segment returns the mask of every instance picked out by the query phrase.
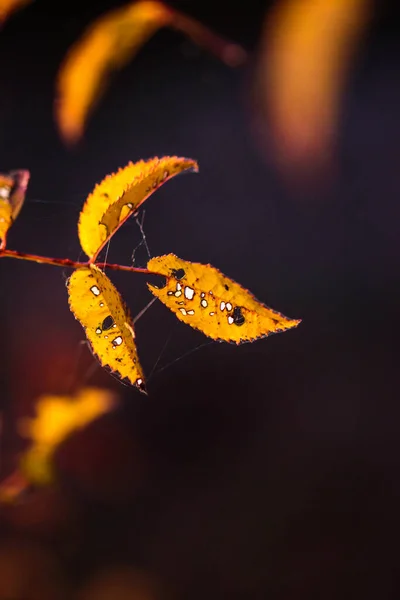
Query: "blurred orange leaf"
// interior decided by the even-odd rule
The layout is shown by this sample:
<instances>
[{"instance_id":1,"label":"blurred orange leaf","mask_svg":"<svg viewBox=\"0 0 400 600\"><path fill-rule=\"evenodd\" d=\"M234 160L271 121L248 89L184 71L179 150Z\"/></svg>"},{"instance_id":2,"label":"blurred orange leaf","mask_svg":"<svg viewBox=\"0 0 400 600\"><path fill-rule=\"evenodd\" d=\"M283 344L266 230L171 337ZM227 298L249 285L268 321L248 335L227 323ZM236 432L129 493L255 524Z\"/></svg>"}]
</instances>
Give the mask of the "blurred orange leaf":
<instances>
[{"instance_id":1,"label":"blurred orange leaf","mask_svg":"<svg viewBox=\"0 0 400 600\"><path fill-rule=\"evenodd\" d=\"M172 27L206 48L229 66L235 67L243 64L247 57L246 52L238 45L222 38L194 19L179 12L156 0L140 0L128 4L105 14L92 23L79 41L75 43L69 51L59 71L55 107L55 116L61 135L65 142L72 144L82 137L88 115L94 107L106 85L110 74L114 71L123 67L130 61L151 36L164 26Z\"/></svg>"},{"instance_id":2,"label":"blurred orange leaf","mask_svg":"<svg viewBox=\"0 0 400 600\"><path fill-rule=\"evenodd\" d=\"M198 166L195 160L174 156L167 156L129 164L115 173L109 175L99 183L88 197L81 212L78 225L78 234L82 248L89 257L93 261L109 239L125 221L130 215L135 213L144 201L157 189L167 181L176 175L184 171L198 171Z\"/></svg>"},{"instance_id":3,"label":"blurred orange leaf","mask_svg":"<svg viewBox=\"0 0 400 600\"><path fill-rule=\"evenodd\" d=\"M0 24L4 23L11 15L11 14L15 12L21 8L25 5L30 3L33 0L0 0Z\"/></svg>"},{"instance_id":4,"label":"blurred orange leaf","mask_svg":"<svg viewBox=\"0 0 400 600\"><path fill-rule=\"evenodd\" d=\"M93 351L103 366L107 366L134 385L141 391L145 393L144 378L137 351L132 321L119 293L105 274L97 266L92 265L75 270L68 281L69 306L75 317L82 324Z\"/></svg>"},{"instance_id":5,"label":"blurred orange leaf","mask_svg":"<svg viewBox=\"0 0 400 600\"><path fill-rule=\"evenodd\" d=\"M258 75L262 108L268 112L275 147L274 152L286 173L293 167L308 168L314 170L329 159L337 126L342 91L351 58L368 16L369 0L281 0L267 17L264 29Z\"/></svg>"},{"instance_id":6,"label":"blurred orange leaf","mask_svg":"<svg viewBox=\"0 0 400 600\"><path fill-rule=\"evenodd\" d=\"M251 293L210 265L206 265L182 260L173 254L151 258L146 267L154 273L166 277L166 284L162 289L148 283L149 290L159 299L182 321L213 339L231 342L238 344L251 341L296 327L301 321L290 319L259 302Z\"/></svg>"},{"instance_id":7,"label":"blurred orange leaf","mask_svg":"<svg viewBox=\"0 0 400 600\"><path fill-rule=\"evenodd\" d=\"M0 173L0 249L5 249L7 232L17 217L22 207L25 197L26 191L30 176L29 170L17 170L5 175Z\"/></svg>"},{"instance_id":8,"label":"blurred orange leaf","mask_svg":"<svg viewBox=\"0 0 400 600\"><path fill-rule=\"evenodd\" d=\"M171 11L161 3L153 0L140 0L109 12L97 19L85 32L82 38L73 45L60 69L57 86L56 119L63 138L68 142L74 142L81 137L87 116L104 87L109 73L126 65L145 42L160 28L171 20Z\"/></svg>"},{"instance_id":9,"label":"blurred orange leaf","mask_svg":"<svg viewBox=\"0 0 400 600\"><path fill-rule=\"evenodd\" d=\"M46 485L54 480L53 456L60 444L76 431L86 426L100 416L110 411L115 405L116 399L114 393L109 390L89 387L83 389L75 396L43 395L38 401L36 407L36 417L32 419L25 418L20 421L18 427L22 436L31 440L31 445L20 458L20 470L29 482L38 485Z\"/></svg>"}]
</instances>

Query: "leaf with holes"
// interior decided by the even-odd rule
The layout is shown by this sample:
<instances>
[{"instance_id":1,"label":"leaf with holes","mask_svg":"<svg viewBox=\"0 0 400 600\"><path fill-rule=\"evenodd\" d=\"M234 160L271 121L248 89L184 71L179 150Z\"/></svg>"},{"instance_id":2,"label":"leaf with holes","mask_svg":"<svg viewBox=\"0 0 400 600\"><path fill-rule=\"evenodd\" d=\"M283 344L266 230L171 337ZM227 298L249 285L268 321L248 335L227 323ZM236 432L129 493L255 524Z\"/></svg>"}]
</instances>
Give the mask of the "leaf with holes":
<instances>
[{"instance_id":1,"label":"leaf with holes","mask_svg":"<svg viewBox=\"0 0 400 600\"><path fill-rule=\"evenodd\" d=\"M111 11L100 17L85 31L82 38L73 45L62 65L58 76L56 109L56 119L63 138L70 143L76 142L82 135L88 114L98 100L110 73L125 66L140 48L157 30L170 22L172 14L171 10L160 2L143 0L138 2L131 3Z\"/></svg>"},{"instance_id":2,"label":"leaf with holes","mask_svg":"<svg viewBox=\"0 0 400 600\"><path fill-rule=\"evenodd\" d=\"M77 395L72 397L68 396L46 395L39 398L36 407L36 417L32 419L25 418L20 421L18 427L22 436L31 440L31 446L21 455L19 470L28 482L39 485L45 485L54 481L54 473L53 456L60 444L76 431L83 428L100 416L110 411L116 405L116 398L113 392L109 390L89 387L81 390Z\"/></svg>"},{"instance_id":3,"label":"leaf with holes","mask_svg":"<svg viewBox=\"0 0 400 600\"><path fill-rule=\"evenodd\" d=\"M16 170L6 174L0 174L0 249L4 249L6 245L6 238L9 229L17 217L22 207L25 197L26 190L29 182L30 174L28 170Z\"/></svg>"},{"instance_id":4,"label":"leaf with holes","mask_svg":"<svg viewBox=\"0 0 400 600\"><path fill-rule=\"evenodd\" d=\"M102 365L107 366L121 377L137 387L141 392L146 393L143 373L139 360L135 342L135 335L132 322L128 312L118 292L106 275L94 264L74 271L67 283L69 298L69 305L71 310L84 329L93 351Z\"/></svg>"},{"instance_id":5,"label":"leaf with holes","mask_svg":"<svg viewBox=\"0 0 400 600\"><path fill-rule=\"evenodd\" d=\"M174 156L167 156L160 158L156 157L149 160L132 163L103 179L88 197L81 212L78 225L78 234L82 248L89 257L93 261L110 238L130 215L134 214L146 199L157 189L171 178L184 171L198 171L197 162L191 159Z\"/></svg>"},{"instance_id":6,"label":"leaf with holes","mask_svg":"<svg viewBox=\"0 0 400 600\"><path fill-rule=\"evenodd\" d=\"M147 267L152 273L166 277L166 286L159 288L148 283L149 290L159 299L182 321L213 339L236 343L250 342L271 334L285 331L298 325L300 320L290 319L259 302L251 293L210 265L205 265L182 260L173 254L151 258Z\"/></svg>"}]
</instances>

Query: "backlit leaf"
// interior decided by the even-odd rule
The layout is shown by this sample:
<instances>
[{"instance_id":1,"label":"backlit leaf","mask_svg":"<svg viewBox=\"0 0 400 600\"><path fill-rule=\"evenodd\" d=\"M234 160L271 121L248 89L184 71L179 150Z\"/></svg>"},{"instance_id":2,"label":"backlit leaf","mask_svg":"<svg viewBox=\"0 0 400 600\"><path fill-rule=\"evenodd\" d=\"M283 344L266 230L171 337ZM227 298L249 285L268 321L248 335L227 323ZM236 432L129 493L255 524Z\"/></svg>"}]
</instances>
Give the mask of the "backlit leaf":
<instances>
[{"instance_id":1,"label":"backlit leaf","mask_svg":"<svg viewBox=\"0 0 400 600\"><path fill-rule=\"evenodd\" d=\"M145 393L144 378L134 339L135 335L130 317L118 292L106 275L97 266L91 265L74 271L67 283L69 298L69 305L71 310L84 329L93 351L103 366L107 366L114 372L118 373L122 379L126 378L129 382Z\"/></svg>"},{"instance_id":2,"label":"backlit leaf","mask_svg":"<svg viewBox=\"0 0 400 600\"><path fill-rule=\"evenodd\" d=\"M4 248L6 244L6 237L9 229L17 217L22 207L25 197L26 191L30 176L29 170L17 170L6 174L0 174L0 248Z\"/></svg>"},{"instance_id":3,"label":"backlit leaf","mask_svg":"<svg viewBox=\"0 0 400 600\"><path fill-rule=\"evenodd\" d=\"M20 461L20 471L30 483L42 485L50 483L54 480L53 456L60 444L76 431L86 426L100 416L110 411L115 405L116 399L114 394L109 390L89 387L81 390L77 395L72 397L68 396L46 395L39 398L36 407L36 417L32 419L25 418L20 421L18 426L21 435L31 440L31 445L22 455Z\"/></svg>"},{"instance_id":4,"label":"backlit leaf","mask_svg":"<svg viewBox=\"0 0 400 600\"><path fill-rule=\"evenodd\" d=\"M319 167L327 167L333 153L344 87L355 50L367 24L372 3L368 0L282 0L276 3L272 11L268 10L263 33L257 77L259 86L257 96L270 121L267 131L268 143L274 142L272 154L284 169L285 176L308 171L313 176L320 171Z\"/></svg>"},{"instance_id":5,"label":"backlit leaf","mask_svg":"<svg viewBox=\"0 0 400 600\"><path fill-rule=\"evenodd\" d=\"M10 16L13 13L24 6L24 5L28 4L33 0L0 0L0 24L4 23Z\"/></svg>"},{"instance_id":6,"label":"backlit leaf","mask_svg":"<svg viewBox=\"0 0 400 600\"><path fill-rule=\"evenodd\" d=\"M299 324L300 320L290 319L259 302L249 291L225 276L212 266L182 260L173 254L151 258L147 266L150 271L166 278L166 285L162 289L148 283L149 290L158 298L182 321L213 339L237 343L247 342L295 327Z\"/></svg>"},{"instance_id":7,"label":"backlit leaf","mask_svg":"<svg viewBox=\"0 0 400 600\"><path fill-rule=\"evenodd\" d=\"M61 68L58 79L58 97L56 105L56 117L63 139L72 143L81 137L88 114L103 89L110 73L125 66L143 44L161 27L167 24L170 20L171 11L160 2L147 0L142 0L111 11L97 19L88 29L83 36L70 50Z\"/></svg>"},{"instance_id":8,"label":"backlit leaf","mask_svg":"<svg viewBox=\"0 0 400 600\"><path fill-rule=\"evenodd\" d=\"M78 234L82 248L90 258L96 257L99 252L114 233L131 214L135 213L144 201L157 189L168 180L183 171L198 171L198 166L195 160L173 156L160 158L156 157L147 161L140 161L136 163L131 163L117 172L108 176L96 186L92 193L88 197L81 212L78 225Z\"/></svg>"}]
</instances>

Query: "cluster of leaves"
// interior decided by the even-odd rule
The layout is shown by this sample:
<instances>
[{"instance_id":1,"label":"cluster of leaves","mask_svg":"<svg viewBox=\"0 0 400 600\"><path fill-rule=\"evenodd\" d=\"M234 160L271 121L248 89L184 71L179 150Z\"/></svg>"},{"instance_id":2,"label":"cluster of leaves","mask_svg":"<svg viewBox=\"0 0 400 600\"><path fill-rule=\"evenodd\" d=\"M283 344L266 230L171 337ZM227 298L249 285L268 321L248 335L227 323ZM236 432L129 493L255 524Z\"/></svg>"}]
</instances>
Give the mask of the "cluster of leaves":
<instances>
[{"instance_id":1,"label":"cluster of leaves","mask_svg":"<svg viewBox=\"0 0 400 600\"><path fill-rule=\"evenodd\" d=\"M1 256L19 258L75 268L67 283L70 309L83 327L94 354L103 365L145 393L145 379L138 355L133 321L119 293L104 271L106 264L98 261L99 253L123 223L132 215L136 215L140 206L159 187L179 173L198 170L197 162L191 159L174 156L167 156L129 164L115 173L108 176L96 186L85 202L79 218L78 234L82 249L88 255L88 261L79 263L66 259L56 259L18 253L5 248L7 231L22 203L28 175L21 178L20 172L3 177L3 185L0 189L0 213L10 217L0 217ZM161 288L148 283L148 289L182 321L213 339L240 344L296 327L300 321L288 318L261 303L248 291L211 266L186 261L172 254L150 258L146 269L119 265L107 265L114 269L162 276L164 284Z\"/></svg>"}]
</instances>

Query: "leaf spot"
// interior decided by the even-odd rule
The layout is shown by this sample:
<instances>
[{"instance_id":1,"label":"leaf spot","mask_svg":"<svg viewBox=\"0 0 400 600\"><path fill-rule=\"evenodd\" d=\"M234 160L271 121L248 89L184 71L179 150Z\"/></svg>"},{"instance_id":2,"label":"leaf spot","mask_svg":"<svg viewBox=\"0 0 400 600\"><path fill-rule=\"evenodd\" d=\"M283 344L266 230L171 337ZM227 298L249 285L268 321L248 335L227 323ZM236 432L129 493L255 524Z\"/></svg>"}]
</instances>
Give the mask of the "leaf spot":
<instances>
[{"instance_id":1,"label":"leaf spot","mask_svg":"<svg viewBox=\"0 0 400 600\"><path fill-rule=\"evenodd\" d=\"M109 316L108 316L104 319L102 324L101 327L103 331L110 329L114 326L114 321L110 314Z\"/></svg>"},{"instance_id":2,"label":"leaf spot","mask_svg":"<svg viewBox=\"0 0 400 600\"><path fill-rule=\"evenodd\" d=\"M233 315L234 323L239 326L243 325L245 323L245 319L241 311L241 307L235 307L233 313Z\"/></svg>"},{"instance_id":3,"label":"leaf spot","mask_svg":"<svg viewBox=\"0 0 400 600\"><path fill-rule=\"evenodd\" d=\"M99 290L98 286L94 285L90 288L90 290L95 296L99 296L100 294L100 288Z\"/></svg>"},{"instance_id":4,"label":"leaf spot","mask_svg":"<svg viewBox=\"0 0 400 600\"><path fill-rule=\"evenodd\" d=\"M232 305L229 301L228 303L227 301L226 306L227 311L231 311L232 309Z\"/></svg>"},{"instance_id":5,"label":"leaf spot","mask_svg":"<svg viewBox=\"0 0 400 600\"><path fill-rule=\"evenodd\" d=\"M123 341L122 337L121 336L117 336L112 342L113 348L114 348L121 345Z\"/></svg>"},{"instance_id":6,"label":"leaf spot","mask_svg":"<svg viewBox=\"0 0 400 600\"><path fill-rule=\"evenodd\" d=\"M220 306L220 310L223 311L224 311L225 307L225 302L223 301L221 301Z\"/></svg>"},{"instance_id":7,"label":"leaf spot","mask_svg":"<svg viewBox=\"0 0 400 600\"><path fill-rule=\"evenodd\" d=\"M206 308L208 305L207 301L204 299L202 299L201 302L201 306L204 308Z\"/></svg>"},{"instance_id":8,"label":"leaf spot","mask_svg":"<svg viewBox=\"0 0 400 600\"><path fill-rule=\"evenodd\" d=\"M195 293L193 289L188 286L186 286L184 292L185 296L188 300L192 300L194 296ZM179 285L178 283L177 285Z\"/></svg>"}]
</instances>

